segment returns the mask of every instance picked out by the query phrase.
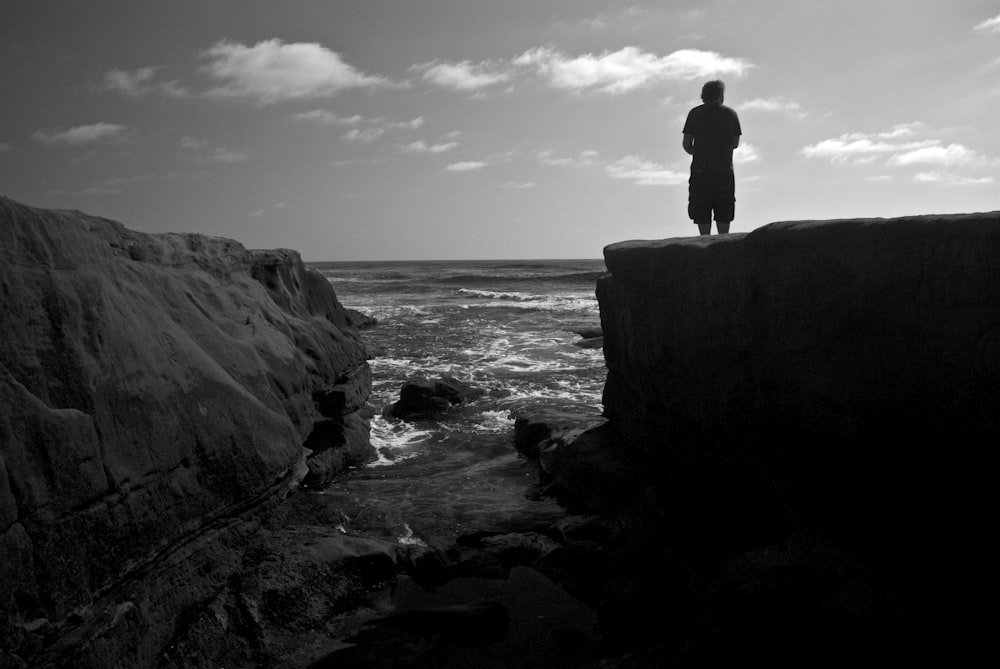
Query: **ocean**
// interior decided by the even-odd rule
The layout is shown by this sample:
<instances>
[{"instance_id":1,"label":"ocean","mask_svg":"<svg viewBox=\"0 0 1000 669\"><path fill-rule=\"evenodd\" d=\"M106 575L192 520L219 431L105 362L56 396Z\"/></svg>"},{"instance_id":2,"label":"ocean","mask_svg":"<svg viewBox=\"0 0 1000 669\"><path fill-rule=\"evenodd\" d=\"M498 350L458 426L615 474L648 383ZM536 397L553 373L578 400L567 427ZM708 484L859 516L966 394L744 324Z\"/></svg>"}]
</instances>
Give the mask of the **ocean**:
<instances>
[{"instance_id":1,"label":"ocean","mask_svg":"<svg viewBox=\"0 0 1000 669\"><path fill-rule=\"evenodd\" d=\"M514 452L512 412L541 406L599 415L606 371L601 349L576 347L582 329L600 327L600 316L595 294L596 280L606 272L602 259L571 260L371 262L311 262L331 283L343 305L376 318L378 324L361 332L370 354L373 376L371 441L378 453L378 460L341 478L323 493L342 506L342 531L395 538L399 542L448 545L459 535L475 532L510 531L557 518L561 512L554 503L529 493L537 478L534 468ZM411 376L437 377L449 375L485 391L481 398L454 408L440 420L407 422L381 415L384 409L398 399L401 386Z\"/></svg>"}]
</instances>

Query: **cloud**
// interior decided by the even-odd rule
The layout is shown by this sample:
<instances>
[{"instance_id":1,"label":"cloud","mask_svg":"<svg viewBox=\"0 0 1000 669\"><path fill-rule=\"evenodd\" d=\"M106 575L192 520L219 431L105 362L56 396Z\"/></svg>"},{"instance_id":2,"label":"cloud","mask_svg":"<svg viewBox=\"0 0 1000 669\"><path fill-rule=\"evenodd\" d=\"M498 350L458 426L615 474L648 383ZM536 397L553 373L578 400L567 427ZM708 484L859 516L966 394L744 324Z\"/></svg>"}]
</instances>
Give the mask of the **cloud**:
<instances>
[{"instance_id":1,"label":"cloud","mask_svg":"<svg viewBox=\"0 0 1000 669\"><path fill-rule=\"evenodd\" d=\"M209 144L208 140L201 138L197 138L189 136L185 136L180 139L179 143L181 147L186 150L197 150L205 147Z\"/></svg>"},{"instance_id":2,"label":"cloud","mask_svg":"<svg viewBox=\"0 0 1000 669\"><path fill-rule=\"evenodd\" d=\"M848 133L836 138L827 139L803 148L800 152L807 157L824 158L834 162L870 162L882 156L894 156L939 145L940 140L928 139L905 141L927 132L926 127L919 123L909 123L894 126L889 131L878 133Z\"/></svg>"},{"instance_id":3,"label":"cloud","mask_svg":"<svg viewBox=\"0 0 1000 669\"><path fill-rule=\"evenodd\" d=\"M920 122L894 126L890 131L878 133L848 133L837 138L825 140L803 148L801 153L807 157L825 158L832 162L847 162L853 164L871 164L876 163L893 168L924 167L926 171L919 172L912 177L916 182L952 185L967 185L992 183L994 177L982 174L982 169L990 169L997 165L997 160L983 155L963 144L955 142L946 143ZM955 174L956 168L968 174ZM888 175L882 174L880 178L887 179Z\"/></svg>"},{"instance_id":4,"label":"cloud","mask_svg":"<svg viewBox=\"0 0 1000 669\"><path fill-rule=\"evenodd\" d=\"M889 164L898 166L918 164L935 164L949 166L970 164L978 159L976 152L960 144L953 143L946 146L936 144L913 149L892 156L889 160Z\"/></svg>"},{"instance_id":5,"label":"cloud","mask_svg":"<svg viewBox=\"0 0 1000 669\"><path fill-rule=\"evenodd\" d=\"M32 137L45 144L55 144L78 145L112 139L119 138L127 131L127 127L122 125L103 122L73 127L67 130L56 129L50 130L41 129L34 132Z\"/></svg>"},{"instance_id":6,"label":"cloud","mask_svg":"<svg viewBox=\"0 0 1000 669\"><path fill-rule=\"evenodd\" d=\"M207 151L202 151L207 149L211 146L211 142L207 139L188 136L183 136L179 141L180 147L186 151L195 152L203 152L195 157L198 161L204 163L233 164L245 162L249 159L248 153L232 151L224 147L218 146Z\"/></svg>"},{"instance_id":7,"label":"cloud","mask_svg":"<svg viewBox=\"0 0 1000 669\"><path fill-rule=\"evenodd\" d=\"M417 117L409 121L397 122L389 122L382 118L370 119L370 123L377 124L370 127L353 129L341 136L342 140L348 142L356 142L369 143L377 141L389 130L416 130L423 126L425 122L424 117Z\"/></svg>"},{"instance_id":8,"label":"cloud","mask_svg":"<svg viewBox=\"0 0 1000 669\"><path fill-rule=\"evenodd\" d=\"M686 183L689 177L688 173L671 169L661 164L646 160L634 155L630 155L606 166L604 171L613 178L618 179L629 180L638 185L652 185L656 186Z\"/></svg>"},{"instance_id":9,"label":"cloud","mask_svg":"<svg viewBox=\"0 0 1000 669\"><path fill-rule=\"evenodd\" d=\"M534 188L537 184L534 182L506 182L500 186L504 188L521 189L525 189Z\"/></svg>"},{"instance_id":10,"label":"cloud","mask_svg":"<svg viewBox=\"0 0 1000 669\"><path fill-rule=\"evenodd\" d=\"M743 59L725 57L714 52L691 49L677 50L665 56L658 56L629 45L615 52L606 51L598 55L588 54L571 58L550 47L542 47L528 50L512 61L517 66L532 68L553 87L580 92L590 90L613 94L620 94L665 81L684 81L702 77L724 75L742 76L752 65Z\"/></svg>"},{"instance_id":11,"label":"cloud","mask_svg":"<svg viewBox=\"0 0 1000 669\"><path fill-rule=\"evenodd\" d=\"M989 19L987 19L974 26L973 30L996 34L1000 34L1000 15Z\"/></svg>"},{"instance_id":12,"label":"cloud","mask_svg":"<svg viewBox=\"0 0 1000 669\"><path fill-rule=\"evenodd\" d=\"M319 109L315 109L307 112L297 113L290 116L294 120L301 121L316 122L329 125L355 125L365 120L361 115L355 115L348 117L341 117L331 112Z\"/></svg>"},{"instance_id":13,"label":"cloud","mask_svg":"<svg viewBox=\"0 0 1000 669\"><path fill-rule=\"evenodd\" d=\"M248 154L241 152L235 152L222 147L217 147L201 159L204 162L226 164L232 164L246 162L249 158Z\"/></svg>"},{"instance_id":14,"label":"cloud","mask_svg":"<svg viewBox=\"0 0 1000 669\"><path fill-rule=\"evenodd\" d=\"M741 111L755 110L772 112L787 113L801 118L807 116L799 103L778 98L756 98L745 102L738 106Z\"/></svg>"},{"instance_id":15,"label":"cloud","mask_svg":"<svg viewBox=\"0 0 1000 669\"><path fill-rule=\"evenodd\" d=\"M419 140L410 144L401 147L403 151L415 153L443 153L451 150L457 147L459 143L453 142L433 144L429 145L424 140Z\"/></svg>"},{"instance_id":16,"label":"cloud","mask_svg":"<svg viewBox=\"0 0 1000 669\"><path fill-rule=\"evenodd\" d=\"M130 97L138 97L150 94L157 93L170 97L181 98L190 97L191 93L175 80L160 82L153 82L157 68L153 67L142 67L132 71L120 69L112 69L105 74L102 89L111 90Z\"/></svg>"},{"instance_id":17,"label":"cloud","mask_svg":"<svg viewBox=\"0 0 1000 669\"><path fill-rule=\"evenodd\" d=\"M761 159L758 149L751 143L743 141L733 154L733 162L736 164L745 164L757 161Z\"/></svg>"},{"instance_id":18,"label":"cloud","mask_svg":"<svg viewBox=\"0 0 1000 669\"><path fill-rule=\"evenodd\" d=\"M542 165L551 166L574 166L581 167L591 165L595 163L599 153L594 150L584 150L579 152L576 156L562 157L557 157L552 150L544 150L538 153L539 160Z\"/></svg>"},{"instance_id":19,"label":"cloud","mask_svg":"<svg viewBox=\"0 0 1000 669\"><path fill-rule=\"evenodd\" d=\"M419 129L426 122L422 116L414 118L410 121L402 122L389 123L387 128L394 129Z\"/></svg>"},{"instance_id":20,"label":"cloud","mask_svg":"<svg viewBox=\"0 0 1000 669\"><path fill-rule=\"evenodd\" d=\"M501 65L490 61L475 63L467 60L453 63L435 61L411 66L411 70L422 71L422 78L433 85L457 91L478 91L488 87L507 82L511 77L509 73L503 70Z\"/></svg>"},{"instance_id":21,"label":"cloud","mask_svg":"<svg viewBox=\"0 0 1000 669\"><path fill-rule=\"evenodd\" d=\"M368 143L374 142L381 138L385 132L384 128L373 127L362 129L353 129L341 136L341 139L347 142L353 143L355 142Z\"/></svg>"},{"instance_id":22,"label":"cloud","mask_svg":"<svg viewBox=\"0 0 1000 669\"><path fill-rule=\"evenodd\" d=\"M481 161L462 161L447 165L445 169L449 171L460 172L475 171L483 168L489 165L489 163Z\"/></svg>"},{"instance_id":23,"label":"cloud","mask_svg":"<svg viewBox=\"0 0 1000 669\"><path fill-rule=\"evenodd\" d=\"M373 88L389 86L392 82L382 77L365 74L344 61L339 54L316 43L285 43L278 39L269 39L251 46L224 40L216 43L201 54L209 61L202 70L221 84L206 95L221 98L250 98L262 106L284 101L332 96L342 91L355 88Z\"/></svg>"},{"instance_id":24,"label":"cloud","mask_svg":"<svg viewBox=\"0 0 1000 669\"><path fill-rule=\"evenodd\" d=\"M993 183L994 178L990 176L980 177L966 177L947 172L935 171L917 173L914 177L914 181L929 183L941 183L947 185L980 185Z\"/></svg>"}]
</instances>

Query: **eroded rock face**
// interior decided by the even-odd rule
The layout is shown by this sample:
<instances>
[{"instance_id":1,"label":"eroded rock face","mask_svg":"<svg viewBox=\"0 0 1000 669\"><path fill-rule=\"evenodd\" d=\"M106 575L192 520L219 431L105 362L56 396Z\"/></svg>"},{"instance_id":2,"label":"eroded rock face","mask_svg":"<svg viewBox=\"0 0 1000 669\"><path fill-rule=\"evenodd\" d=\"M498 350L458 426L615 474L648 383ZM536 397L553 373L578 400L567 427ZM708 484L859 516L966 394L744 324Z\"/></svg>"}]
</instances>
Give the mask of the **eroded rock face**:
<instances>
[{"instance_id":1,"label":"eroded rock face","mask_svg":"<svg viewBox=\"0 0 1000 669\"><path fill-rule=\"evenodd\" d=\"M318 426L336 439L312 438L324 447L318 479L335 474L337 466L361 463L372 456L364 410L371 384L366 351L328 282L291 251L248 251L235 241L192 234L143 234L109 220L69 211L36 209L0 198L0 554L0 601L5 615L0 646L11 650L25 625L43 619L56 626L70 614L109 594L123 581L201 533L216 532L224 545L238 542L249 513L296 485L307 473L305 445ZM144 629L146 650L153 652L173 611L136 600L117 618ZM189 605L180 594L170 593L175 606ZM140 648L131 667L143 665Z\"/></svg>"}]
</instances>

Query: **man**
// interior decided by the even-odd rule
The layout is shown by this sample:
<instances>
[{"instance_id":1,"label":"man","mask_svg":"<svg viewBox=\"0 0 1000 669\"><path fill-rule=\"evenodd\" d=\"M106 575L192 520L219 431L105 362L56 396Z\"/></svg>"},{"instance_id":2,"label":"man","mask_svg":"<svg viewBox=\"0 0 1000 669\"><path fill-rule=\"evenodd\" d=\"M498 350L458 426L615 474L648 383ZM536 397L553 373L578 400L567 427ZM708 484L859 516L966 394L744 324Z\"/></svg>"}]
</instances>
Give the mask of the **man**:
<instances>
[{"instance_id":1,"label":"man","mask_svg":"<svg viewBox=\"0 0 1000 669\"><path fill-rule=\"evenodd\" d=\"M703 104L690 110L683 128L683 149L693 156L689 184L688 215L698 227L701 235L710 235L713 211L719 234L726 234L734 217L735 203L735 185L732 160L733 152L738 146L742 132L738 116L734 110L724 105L725 83L716 79L703 85L701 96Z\"/></svg>"}]
</instances>

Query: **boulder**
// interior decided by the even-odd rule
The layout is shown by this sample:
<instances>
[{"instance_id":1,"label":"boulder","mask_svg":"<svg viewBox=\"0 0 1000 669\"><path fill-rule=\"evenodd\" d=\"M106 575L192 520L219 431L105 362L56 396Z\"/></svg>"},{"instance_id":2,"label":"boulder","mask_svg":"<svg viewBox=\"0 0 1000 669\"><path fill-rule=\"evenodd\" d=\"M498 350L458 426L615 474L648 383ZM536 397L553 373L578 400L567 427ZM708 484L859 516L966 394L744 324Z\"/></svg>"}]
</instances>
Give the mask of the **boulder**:
<instances>
[{"instance_id":1,"label":"boulder","mask_svg":"<svg viewBox=\"0 0 1000 669\"><path fill-rule=\"evenodd\" d=\"M451 376L442 376L435 380L430 380L417 375L408 379L401 388L399 400L385 410L386 415L405 420L437 419L441 417L454 405L459 405L479 398L484 394L483 390L472 386Z\"/></svg>"},{"instance_id":2,"label":"boulder","mask_svg":"<svg viewBox=\"0 0 1000 669\"><path fill-rule=\"evenodd\" d=\"M238 565L241 548L255 526L254 515L276 503L308 474L307 454L325 450L349 453L337 467L373 458L362 413L371 386L367 352L329 283L290 250L249 251L235 241L195 234L147 234L128 229L116 222L73 211L36 209L0 197L0 487L0 608L0 645L13 655L41 653L16 625L46 619L50 627L40 661L77 666L148 666L170 639L179 613L209 601Z\"/></svg>"}]
</instances>

